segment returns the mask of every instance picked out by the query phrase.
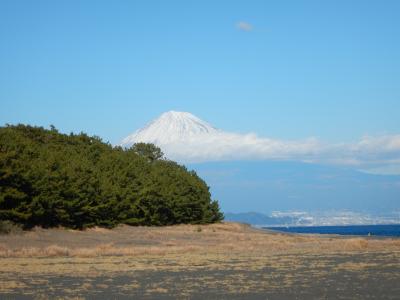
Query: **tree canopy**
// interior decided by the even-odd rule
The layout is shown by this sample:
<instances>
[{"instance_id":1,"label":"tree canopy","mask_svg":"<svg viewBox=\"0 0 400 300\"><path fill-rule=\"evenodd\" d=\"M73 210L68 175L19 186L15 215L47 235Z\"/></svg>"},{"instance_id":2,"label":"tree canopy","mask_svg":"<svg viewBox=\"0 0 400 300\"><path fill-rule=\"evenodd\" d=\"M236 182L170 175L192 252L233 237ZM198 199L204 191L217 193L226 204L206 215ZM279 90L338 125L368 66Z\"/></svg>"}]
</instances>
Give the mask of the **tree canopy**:
<instances>
[{"instance_id":1,"label":"tree canopy","mask_svg":"<svg viewBox=\"0 0 400 300\"><path fill-rule=\"evenodd\" d=\"M0 128L0 220L9 220L27 227L38 225L44 227L63 226L73 228L83 228L93 226L112 227L121 223L133 225L169 225L181 223L210 223L222 220L223 216L216 201L212 201L208 186L197 174L174 162L164 159L161 150L154 145L141 143L134 145L129 149L114 147L95 136L89 136L84 133L67 135L59 133L53 125L50 130L26 125L8 125Z\"/></svg>"},{"instance_id":2,"label":"tree canopy","mask_svg":"<svg viewBox=\"0 0 400 300\"><path fill-rule=\"evenodd\" d=\"M151 162L155 161L156 160L162 159L164 154L163 153L160 148L159 148L153 144L145 143L135 143L130 149L139 155L140 155L146 158Z\"/></svg>"}]
</instances>

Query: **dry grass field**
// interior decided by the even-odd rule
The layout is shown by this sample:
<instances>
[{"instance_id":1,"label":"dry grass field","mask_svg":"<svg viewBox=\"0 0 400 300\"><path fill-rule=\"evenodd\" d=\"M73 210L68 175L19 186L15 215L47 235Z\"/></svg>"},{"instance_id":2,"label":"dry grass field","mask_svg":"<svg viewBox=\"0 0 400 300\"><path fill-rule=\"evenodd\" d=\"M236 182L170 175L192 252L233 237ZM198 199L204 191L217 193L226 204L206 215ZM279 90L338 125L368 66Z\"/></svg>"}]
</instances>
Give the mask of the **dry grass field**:
<instances>
[{"instance_id":1,"label":"dry grass field","mask_svg":"<svg viewBox=\"0 0 400 300\"><path fill-rule=\"evenodd\" d=\"M209 225L182 225L166 227L139 227L121 226L112 230L97 228L80 231L61 229L37 229L19 234L0 235L0 299L70 299L91 298L114 299L315 299L398 299L400 294L400 239L327 236L286 234L259 230L237 223L222 223Z\"/></svg>"}]
</instances>

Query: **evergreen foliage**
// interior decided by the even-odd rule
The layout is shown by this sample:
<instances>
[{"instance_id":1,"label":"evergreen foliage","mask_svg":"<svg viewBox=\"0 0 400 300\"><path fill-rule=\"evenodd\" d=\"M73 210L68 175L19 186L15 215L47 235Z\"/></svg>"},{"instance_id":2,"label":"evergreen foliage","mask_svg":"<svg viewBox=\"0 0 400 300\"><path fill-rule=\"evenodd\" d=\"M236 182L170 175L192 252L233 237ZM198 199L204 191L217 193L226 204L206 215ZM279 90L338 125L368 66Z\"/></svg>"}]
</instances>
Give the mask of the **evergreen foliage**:
<instances>
[{"instance_id":1,"label":"evergreen foliage","mask_svg":"<svg viewBox=\"0 0 400 300\"><path fill-rule=\"evenodd\" d=\"M49 131L43 128L24 125L8 125L0 128L0 220L6 220L21 224L27 228L38 225L45 227L62 226L73 228L83 228L93 226L112 227L121 223L133 225L169 225L181 223L193 223L197 224L217 222L223 219L217 202L211 200L209 189L206 184L194 171L190 171L174 162L164 159L161 150L152 144L137 144L128 149L114 147L95 136L91 137L83 133L66 135L59 133L53 125Z\"/></svg>"}]
</instances>

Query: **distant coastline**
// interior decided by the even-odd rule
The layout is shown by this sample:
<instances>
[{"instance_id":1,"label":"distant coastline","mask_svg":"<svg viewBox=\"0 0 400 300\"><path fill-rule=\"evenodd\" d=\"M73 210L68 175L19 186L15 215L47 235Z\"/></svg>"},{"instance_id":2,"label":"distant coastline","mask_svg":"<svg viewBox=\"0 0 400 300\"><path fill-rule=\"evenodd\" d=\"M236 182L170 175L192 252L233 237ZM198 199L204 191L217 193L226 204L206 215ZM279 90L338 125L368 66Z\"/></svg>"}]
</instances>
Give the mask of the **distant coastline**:
<instances>
[{"instance_id":1,"label":"distant coastline","mask_svg":"<svg viewBox=\"0 0 400 300\"><path fill-rule=\"evenodd\" d=\"M345 211L308 212L306 211L291 211L285 212L277 211L267 214L256 212L230 213L228 212L224 213L226 221L245 223L258 227L276 227L329 226L350 226L373 225L395 225L400 224L400 217L397 211L384 214L372 214L361 212L343 210Z\"/></svg>"}]
</instances>

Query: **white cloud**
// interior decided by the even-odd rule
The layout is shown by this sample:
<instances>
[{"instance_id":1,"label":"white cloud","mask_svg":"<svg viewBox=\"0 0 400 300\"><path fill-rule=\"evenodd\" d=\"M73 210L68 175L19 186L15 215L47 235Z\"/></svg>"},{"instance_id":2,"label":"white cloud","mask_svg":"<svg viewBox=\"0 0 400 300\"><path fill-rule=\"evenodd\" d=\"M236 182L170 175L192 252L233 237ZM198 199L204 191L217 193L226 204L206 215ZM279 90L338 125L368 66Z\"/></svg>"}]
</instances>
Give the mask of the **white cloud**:
<instances>
[{"instance_id":1,"label":"white cloud","mask_svg":"<svg viewBox=\"0 0 400 300\"><path fill-rule=\"evenodd\" d=\"M236 28L239 30L246 31L252 31L253 27L251 24L243 21L241 21L236 24Z\"/></svg>"},{"instance_id":2,"label":"white cloud","mask_svg":"<svg viewBox=\"0 0 400 300\"><path fill-rule=\"evenodd\" d=\"M366 154L373 154L377 152L382 153L382 152L387 153L395 153L400 151L400 135L384 135L379 137L367 136L363 137L353 148L354 151L360 152Z\"/></svg>"},{"instance_id":3,"label":"white cloud","mask_svg":"<svg viewBox=\"0 0 400 300\"><path fill-rule=\"evenodd\" d=\"M160 145L167 157L184 163L229 160L290 160L314 163L322 163L351 166L355 168L382 174L389 169L391 174L395 173L400 174L400 148L399 143L400 135L389 136L365 137L354 143L331 144L323 143L315 138L296 141L279 140L259 137L255 134L239 134L220 131L216 134L199 136L183 140L178 140Z\"/></svg>"},{"instance_id":4,"label":"white cloud","mask_svg":"<svg viewBox=\"0 0 400 300\"><path fill-rule=\"evenodd\" d=\"M302 141L283 141L259 137L255 134L239 134L220 131L220 132L211 135L197 136L193 138L185 138L185 140L171 142L160 145L168 157L181 161L191 162L250 159L273 159L277 160L296 158L300 159L305 159L310 158L317 154L320 147L318 141L312 138Z\"/></svg>"},{"instance_id":5,"label":"white cloud","mask_svg":"<svg viewBox=\"0 0 400 300\"><path fill-rule=\"evenodd\" d=\"M124 139L121 144L128 147L136 142L154 143L162 149L168 158L184 163L229 160L289 160L313 163L320 163L351 166L353 168L369 172L385 174L393 173L400 174L400 135L363 136L360 140L350 143L325 143L315 138L294 141L274 139L261 137L253 133L243 134L228 132L217 129L193 115L189 113L172 111L163 114L145 127Z\"/></svg>"}]
</instances>

